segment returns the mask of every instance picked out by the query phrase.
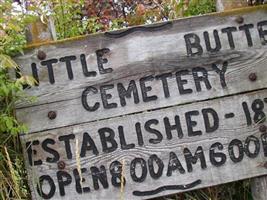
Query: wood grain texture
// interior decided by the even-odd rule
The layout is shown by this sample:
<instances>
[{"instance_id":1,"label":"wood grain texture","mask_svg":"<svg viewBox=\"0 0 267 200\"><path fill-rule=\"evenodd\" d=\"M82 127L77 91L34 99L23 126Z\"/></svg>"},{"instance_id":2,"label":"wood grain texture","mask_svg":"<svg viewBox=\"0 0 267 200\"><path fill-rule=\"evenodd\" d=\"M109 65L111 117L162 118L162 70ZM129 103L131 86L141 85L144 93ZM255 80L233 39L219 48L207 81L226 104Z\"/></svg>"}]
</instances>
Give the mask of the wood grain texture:
<instances>
[{"instance_id":1,"label":"wood grain texture","mask_svg":"<svg viewBox=\"0 0 267 200\"><path fill-rule=\"evenodd\" d=\"M253 41L253 47L248 47L245 35L243 31L239 31L233 32L233 36L236 46L235 50L231 50L228 43L227 35L220 32L222 28L231 27L238 27L241 25L235 22L236 15L223 16L208 16L196 17L173 21L172 27L158 31L148 32L137 31L120 38L111 38L107 37L103 34L91 35L83 39L75 41L68 41L52 45L41 46L37 48L26 51L24 56L15 58L21 67L22 74L32 74L30 65L33 61L37 64L40 81L40 86L35 88L28 90L29 95L33 95L38 97L37 105L52 102L73 99L79 97L79 93L80 89L90 85L98 85L102 83L138 75L143 75L168 71L176 71L180 69L209 65L212 63L241 58L243 54L250 54L259 48L262 49L261 55L266 47L262 46L256 27L256 23L265 19L266 17L265 9L260 9L256 12L249 12L243 15L245 19L246 24L254 23L254 28L250 30ZM67 76L65 64L60 62L54 65L55 82L52 86L48 81L47 68L41 66L36 54L39 49L43 50L47 55L46 59L57 58L69 55L74 55L78 57L81 53L85 54L89 69L94 70L98 73L96 77L84 77L82 71L81 64L77 61L73 61L73 67L74 79L70 81ZM188 33L197 33L201 39L201 44L204 49L204 55L197 57L187 57L184 35ZM205 44L203 38L203 32L207 31L211 34L214 29L218 29L222 45L221 51L216 53L208 53L205 49ZM110 74L100 75L97 68L96 57L95 51L103 48L110 48L110 53L106 55L108 62L105 66L107 68L111 67L114 71ZM22 107L27 106L22 104Z\"/></svg>"},{"instance_id":2,"label":"wood grain texture","mask_svg":"<svg viewBox=\"0 0 267 200\"><path fill-rule=\"evenodd\" d=\"M251 187L253 199L258 200L265 200L267 195L267 189L266 191L267 185L267 178L266 176L262 176L262 177L253 178L251 181Z\"/></svg>"},{"instance_id":3,"label":"wood grain texture","mask_svg":"<svg viewBox=\"0 0 267 200\"><path fill-rule=\"evenodd\" d=\"M38 101L30 104L22 103L17 105L17 118L29 126L29 134L20 134L24 151L33 198L40 199L36 186L39 176L48 175L54 182L55 191L50 199L120 199L122 195L126 199L145 199L219 184L266 174L265 164L267 152L267 133L260 132L255 111L266 114L267 108L263 100L267 98L267 71L265 70L267 62L267 27L266 16L267 6L262 6L257 9L246 9L239 12L231 12L184 19L166 23L160 23L148 28L142 26L111 33L91 35L78 39L38 46L28 49L23 56L15 58L21 67L22 74L32 75L31 64L36 63L36 72L39 77L39 86L26 90L29 95L38 96ZM121 187L114 187L112 183L112 170L118 170L119 166L111 166L115 161L124 162L123 166L126 184L121 194ZM191 39L199 38L203 53L197 56L188 55L184 36L191 33L196 34ZM53 84L49 83L49 79L47 66L42 66L36 55L40 49L46 53L46 60L54 59L53 71L55 80ZM219 35L221 49L216 52L207 51L207 41L203 36L214 33ZM136 84L136 98L126 98L123 105L120 95L122 90L117 89L121 83L126 89L131 81ZM177 170L168 175L168 162L173 163L174 159L169 157L172 151L179 159L184 172ZM100 73L97 53L101 49L110 49L102 57L107 59L103 65L105 69L109 68L114 71L105 74ZM100 107L95 111L86 111L81 95L90 86L96 90L86 95L85 101L91 106L98 101ZM84 54L88 70L97 72L95 77L85 77L80 60L80 54ZM66 56L73 56L77 58L71 64L73 74L66 70L69 66L58 60ZM136 182L133 178L133 172L141 176L141 168L146 166L148 170L144 181ZM163 162L162 176L156 177L152 170L159 170L160 168L148 166ZM188 158L192 154L203 152L205 163ZM171 126L175 123L181 124L180 129L168 132L167 128L168 119ZM66 166L61 173L66 173L61 181L58 161L64 161ZM136 158L144 159L144 163L133 168L129 167ZM229 42L229 35L222 32L226 28L232 29L233 42ZM234 141L241 145L241 161L234 157L238 156L237 145L233 145ZM106 172L107 181L105 190L98 178L103 177ZM90 192L80 194L79 183L83 187L90 187ZM214 165L220 161L219 155L225 155L226 162L220 166ZM45 194L49 192L49 183L44 181L42 187ZM48 111L56 111L56 119L48 119ZM243 25L248 25L251 38L250 42L247 32L241 30ZM235 19L242 14L245 23L239 24ZM81 169L84 180L82 184L77 178ZM251 108L252 102L261 102L261 106ZM250 80L249 76L253 73L257 76L255 80ZM214 37L211 37L211 49L215 46ZM158 77L167 74L171 76L164 80ZM62 141L62 136L71 136L68 141ZM162 161L150 162L155 156ZM244 112L244 105L248 105L247 116ZM150 77L144 87L144 77ZM226 68L224 76L218 73ZM213 151L220 152L215 159ZM218 127L213 130L211 126L217 123ZM102 173L96 170L101 168L105 169ZM66 150L69 141L70 150ZM218 149L219 143L224 149ZM192 161L192 172L189 166ZM81 149L87 147L87 152ZM103 108L108 106L117 108ZM258 23L263 22L263 27ZM210 113L204 114L209 109ZM256 142L259 146L252 145ZM186 71L185 75L180 74Z\"/></svg>"},{"instance_id":4,"label":"wood grain texture","mask_svg":"<svg viewBox=\"0 0 267 200\"><path fill-rule=\"evenodd\" d=\"M211 69L211 65L208 66L196 65L197 61L192 61L192 66L199 66L203 67L207 70L210 83L212 87L209 91L201 82L202 91L196 91L196 87L191 70L188 75L182 76L189 82L184 86L193 90L192 94L180 95L177 85L174 70L170 70L159 72L153 71L143 74L137 70L138 75L129 78L109 81L99 85L95 84L89 85L96 87L99 91L99 86L111 84L115 86L107 92L113 95L109 102L118 104L118 108L109 109L105 109L102 104L100 94L88 94L88 102L91 106L96 102L100 102L100 108L96 111L92 112L88 111L83 107L81 98L84 87L67 91L62 90L62 96L67 98L75 94L74 98L69 100L59 101L47 104L17 109L17 116L20 121L27 124L30 128L30 132L34 132L81 123L117 116L164 107L217 97L240 93L257 89L266 88L267 84L267 71L265 70L267 62L266 50L253 50L240 52L233 52L227 56L224 54L220 55L221 59L229 61L228 67L225 76L227 87L222 89L222 87L218 73ZM161 80L154 80L145 84L152 87L152 91L148 95L157 95L158 99L154 101L147 102L143 102L140 87L139 78L150 75L159 75L164 72L173 72L173 77L168 79L168 84L170 93L170 97L166 98L164 94ZM126 106L121 106L116 84L121 83L127 88L130 80L136 80L140 102L138 104L134 103L133 98L126 99ZM47 117L47 113L52 110L57 112L57 118L51 121ZM248 77L250 73L257 73L257 81L251 82ZM50 95L55 95L59 92L50 92ZM220 63L218 65L220 69L223 64ZM46 99L51 99L48 95ZM187 69L190 70L189 65ZM132 74L131 70L129 73Z\"/></svg>"},{"instance_id":5,"label":"wood grain texture","mask_svg":"<svg viewBox=\"0 0 267 200\"><path fill-rule=\"evenodd\" d=\"M74 41L69 41L43 46L28 50L24 56L15 58L22 68L22 74L31 74L31 63L36 62L40 81L40 86L26 90L29 95L37 96L38 101L32 104L18 103L17 116L20 121L29 125L30 132L34 132L88 122L133 113L156 109L201 100L235 94L266 87L266 61L267 45L262 45L257 28L257 23L264 20L266 16L266 7L261 7L257 11L253 10L242 13L246 24L253 24L254 28L249 29L254 46L248 47L245 31L238 31L239 25L235 20L236 14L196 17L173 21L172 26L168 26L157 31L141 31L141 29L119 38L112 38L102 34L93 35ZM86 87L91 86L98 88L110 84L115 84L114 88L107 91L113 95L109 101L119 104L116 109L104 109L102 103L96 112L86 111L81 104L81 96ZM47 68L41 65L36 56L37 50L43 50L47 55L47 59L54 58L58 59L63 56L75 55L78 59L72 62L73 80L69 80L65 64L59 62L53 66L55 79L55 84L49 84ZM173 77L168 80L170 96L165 99L160 79L146 83L153 88L149 95L158 95L158 100L149 102L142 102L140 87L138 83L141 77L160 75L164 73L173 73ZM140 100L140 104L135 104L132 99L128 99L126 106L120 106L116 83L122 83L126 88L131 80L136 80ZM187 56L184 34L193 33L199 35L204 52L202 56ZM197 92L191 69L198 67L205 68L208 72L208 77L212 87L209 91L202 84L202 91ZM207 52L202 32L206 31L212 34L214 29L218 30L221 43L221 51L213 53ZM193 90L193 94L179 95L174 74L178 71L188 69L190 74L183 76L188 82L185 87ZM96 51L107 47L111 51L103 56L109 60L103 67L113 69L112 73L98 74ZM220 68L224 62L228 62L228 67L225 76L227 87L222 88L219 76L212 68L212 64L216 64ZM96 77L84 77L81 64L78 60L79 55L85 53L88 69L97 72ZM233 32L233 37L236 49L230 49L227 34L220 32L225 27L236 27L237 31ZM100 100L100 94L89 94L87 99L90 104ZM47 113L52 110L57 112L58 117L52 121L47 118ZM251 83L247 77L253 72L259 76L256 82ZM214 45L213 38L210 43Z\"/></svg>"},{"instance_id":6,"label":"wood grain texture","mask_svg":"<svg viewBox=\"0 0 267 200\"><path fill-rule=\"evenodd\" d=\"M228 182L266 174L266 170L263 165L267 161L264 152L264 146L261 139L262 134L259 130L260 124L253 123L251 126L247 126L246 119L242 106L242 102L247 102L249 107L255 99L263 99L267 97L267 90L260 90L255 92L210 100L148 112L105 120L46 131L38 133L28 134L21 136L23 145L27 142L37 140L41 143L32 148L37 152L33 160L41 159L44 164L37 166L31 166L27 163L29 178L33 192L34 199L38 199L38 195L36 191L36 181L40 175L49 175L54 179L56 187L56 192L52 199L119 199L121 194L126 199L143 199L175 193L183 192L184 190L165 190L157 194L146 196L139 196L133 195L133 191L144 191L153 190L160 187L168 185L181 185L188 184L197 180L201 180L201 183L192 188L186 190L190 190L224 183ZM153 179L148 172L145 182L139 183L134 182L131 177L129 166L132 160L137 157L147 160L152 154L156 154L164 163L163 175L157 179ZM49 163L45 161L47 157L52 156L41 148L41 144L47 138L55 140L56 144L48 146L59 152L60 160L66 163L65 171L71 174L73 182L65 187L66 195L60 197L56 175L58 170L57 163ZM244 149L246 148L244 144L246 139L250 136L254 136L259 139L260 145L259 154L253 158L249 158L246 153L240 162L233 162L229 156L229 143L235 139L242 141ZM123 194L120 193L120 188L113 187L111 183L111 176L109 170L109 165L116 160L125 163L125 171L126 183ZM194 154L198 146L202 146L205 156L207 168L201 169L199 160L193 166L193 171L188 173L183 151L186 147ZM118 144L118 148L112 152L108 153L103 152L98 131L104 127L111 128L115 133L115 139ZM93 189L92 176L89 170L92 166L100 167L101 165L105 166L109 187L104 190L101 184L99 190ZM208 108L212 108L218 113L219 123L218 129L208 134L205 130L204 121L201 111ZM181 126L184 134L182 138L177 138L177 131L173 130L173 138L168 140L166 134L163 118L167 116L173 125L175 115L179 115L181 120ZM82 175L86 180L83 186L87 186L91 187L91 193L78 194L75 189L75 184L72 171L78 167L89 169ZM88 132L98 148L99 154L95 156L92 151L88 150L85 157L78 156L81 148L82 138L84 132ZM223 146L223 150L219 151L216 147L214 152L223 152L226 156L226 161L223 165L216 167L211 163L210 156L211 145L219 141ZM185 113L195 110L198 111L201 113L191 118L198 123L194 127L194 131L201 130L203 134L189 138L185 120ZM169 159L169 154L172 150L176 154L185 170L184 175L178 171L174 171L171 176L166 176ZM152 126L155 129L161 132L163 137L161 142L154 144L148 141L156 136L144 128L144 123L152 119L156 119L159 123ZM74 134L75 138L69 141L72 151L73 159L67 159L64 144L58 140L58 136ZM118 131L118 126L123 126L126 140L128 144L135 143L135 148L123 150L120 145ZM141 123L142 134L144 139L144 145L140 146L138 145L134 126L137 122ZM248 145L251 152L255 152L255 147L253 143ZM234 113L234 118L225 118L226 113ZM263 112L267 114L267 108L265 104ZM135 168L140 175L140 167ZM44 188L48 185L45 181ZM237 151L235 150L235 155L238 155ZM28 160L25 152L26 161ZM253 118L253 111L251 115Z\"/></svg>"}]
</instances>

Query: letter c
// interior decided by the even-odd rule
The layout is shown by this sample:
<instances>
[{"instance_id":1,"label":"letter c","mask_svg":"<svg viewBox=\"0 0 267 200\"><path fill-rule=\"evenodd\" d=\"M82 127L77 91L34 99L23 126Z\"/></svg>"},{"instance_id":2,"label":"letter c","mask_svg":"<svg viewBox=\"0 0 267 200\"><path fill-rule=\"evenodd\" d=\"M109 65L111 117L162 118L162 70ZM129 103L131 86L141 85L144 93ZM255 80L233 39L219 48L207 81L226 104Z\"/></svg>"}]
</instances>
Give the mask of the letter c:
<instances>
[{"instance_id":1,"label":"letter c","mask_svg":"<svg viewBox=\"0 0 267 200\"><path fill-rule=\"evenodd\" d=\"M87 98L88 95L91 91L93 94L97 94L98 92L97 88L90 86L88 87L83 91L82 96L82 104L84 108L88 111L92 111L91 112L95 111L100 107L100 103L98 102L95 103L93 107L92 105L92 107L88 105Z\"/></svg>"}]
</instances>

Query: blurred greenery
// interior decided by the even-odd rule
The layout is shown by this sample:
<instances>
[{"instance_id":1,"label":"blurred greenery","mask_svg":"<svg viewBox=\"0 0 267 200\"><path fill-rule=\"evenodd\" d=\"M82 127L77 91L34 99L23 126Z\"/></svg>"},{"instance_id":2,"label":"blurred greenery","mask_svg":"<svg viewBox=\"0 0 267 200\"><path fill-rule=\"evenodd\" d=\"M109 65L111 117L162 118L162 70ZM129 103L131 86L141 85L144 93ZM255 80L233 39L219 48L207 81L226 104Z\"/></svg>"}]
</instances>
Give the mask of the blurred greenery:
<instances>
[{"instance_id":1,"label":"blurred greenery","mask_svg":"<svg viewBox=\"0 0 267 200\"><path fill-rule=\"evenodd\" d=\"M189 4L188 9L185 11L184 16L187 16L200 15L216 11L216 6L214 2L214 0L191 0Z\"/></svg>"},{"instance_id":2,"label":"blurred greenery","mask_svg":"<svg viewBox=\"0 0 267 200\"><path fill-rule=\"evenodd\" d=\"M15 104L21 101L26 101L31 100L23 93L23 86L26 84L31 85L35 84L33 78L26 76L22 76L17 79L11 79L8 75L7 70L19 70L19 66L9 57L23 52L23 48L26 44L25 31L25 26L34 20L34 17L29 15L24 15L13 9L12 2L11 0L6 0L0 3L0 199L29 199L29 190L27 186L27 179L25 167L24 167L22 151L20 146L19 137L19 133L27 132L27 128L24 124L20 124L15 117Z\"/></svg>"}]
</instances>

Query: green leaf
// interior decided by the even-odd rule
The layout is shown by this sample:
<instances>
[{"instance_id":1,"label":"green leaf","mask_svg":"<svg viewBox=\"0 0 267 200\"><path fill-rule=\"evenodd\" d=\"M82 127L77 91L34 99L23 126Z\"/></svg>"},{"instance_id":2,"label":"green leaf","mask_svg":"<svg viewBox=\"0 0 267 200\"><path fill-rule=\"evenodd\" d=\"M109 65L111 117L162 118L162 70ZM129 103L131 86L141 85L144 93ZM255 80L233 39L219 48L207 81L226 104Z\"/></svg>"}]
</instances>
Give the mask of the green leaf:
<instances>
[{"instance_id":1,"label":"green leaf","mask_svg":"<svg viewBox=\"0 0 267 200\"><path fill-rule=\"evenodd\" d=\"M6 120L6 127L11 130L13 126L13 120L9 118Z\"/></svg>"},{"instance_id":2,"label":"green leaf","mask_svg":"<svg viewBox=\"0 0 267 200\"><path fill-rule=\"evenodd\" d=\"M24 76L20 77L20 78L16 80L16 84L24 85L28 85L33 86L37 83L35 79L31 76Z\"/></svg>"},{"instance_id":3,"label":"green leaf","mask_svg":"<svg viewBox=\"0 0 267 200\"><path fill-rule=\"evenodd\" d=\"M0 93L3 97L7 97L9 95L9 91L6 85L1 85L0 92Z\"/></svg>"},{"instance_id":4,"label":"green leaf","mask_svg":"<svg viewBox=\"0 0 267 200\"><path fill-rule=\"evenodd\" d=\"M15 61L12 60L10 56L4 54L0 54L0 68L6 69L13 68L18 68L18 66L15 62Z\"/></svg>"}]
</instances>

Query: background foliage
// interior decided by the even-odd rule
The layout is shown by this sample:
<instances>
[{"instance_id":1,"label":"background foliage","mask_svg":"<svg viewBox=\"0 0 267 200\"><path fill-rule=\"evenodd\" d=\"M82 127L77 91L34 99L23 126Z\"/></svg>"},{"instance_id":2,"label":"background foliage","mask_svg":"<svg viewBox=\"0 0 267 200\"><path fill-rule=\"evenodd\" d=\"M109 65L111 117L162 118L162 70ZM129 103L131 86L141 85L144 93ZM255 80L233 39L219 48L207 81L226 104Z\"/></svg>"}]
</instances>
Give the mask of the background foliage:
<instances>
[{"instance_id":1,"label":"background foliage","mask_svg":"<svg viewBox=\"0 0 267 200\"><path fill-rule=\"evenodd\" d=\"M20 199L27 198L28 192L26 181L26 174L23 163L23 157L20 148L18 134L22 132L26 132L27 130L26 126L17 122L15 115L14 105L19 101L29 100L23 93L23 85L26 84L32 85L34 81L31 77L26 76L13 80L7 75L7 70L18 70L18 65L9 57L22 52L23 47L26 43L24 31L25 25L33 20L33 17L22 14L13 10L12 1L7 0L1 1L0 8L0 199Z\"/></svg>"},{"instance_id":2,"label":"background foliage","mask_svg":"<svg viewBox=\"0 0 267 200\"><path fill-rule=\"evenodd\" d=\"M49 16L53 18L55 25L58 39L62 39L81 35L99 32L114 30L131 26L143 24L148 24L160 21L172 20L184 16L198 15L217 11L216 10L214 0L79 0L49 0L45 1L37 0L32 1L27 1L26 6L28 10L33 11L44 18Z\"/></svg>"},{"instance_id":3,"label":"background foliage","mask_svg":"<svg viewBox=\"0 0 267 200\"><path fill-rule=\"evenodd\" d=\"M9 57L18 54L23 54L23 49L26 44L25 32L29 24L40 18L44 24L50 19L53 19L58 39L62 39L87 34L119 29L142 24L149 24L154 22L170 20L185 16L189 16L215 12L215 0L45 0L0 0L0 200L11 199L30 199L30 193L27 184L26 172L24 166L22 152L19 140L18 134L22 132L27 132L27 126L16 122L14 105L20 101L30 101L34 99L25 96L23 92L23 86L27 85L30 86L34 84L34 80L30 77L25 76L21 76L17 79L13 79L7 75L7 70L15 70L19 71L19 66ZM159 199L194 200L252 200L251 194L249 190L249 181L242 181L224 185L176 195L168 197L163 197ZM250 2L257 2L254 0L249 0Z\"/></svg>"}]
</instances>

